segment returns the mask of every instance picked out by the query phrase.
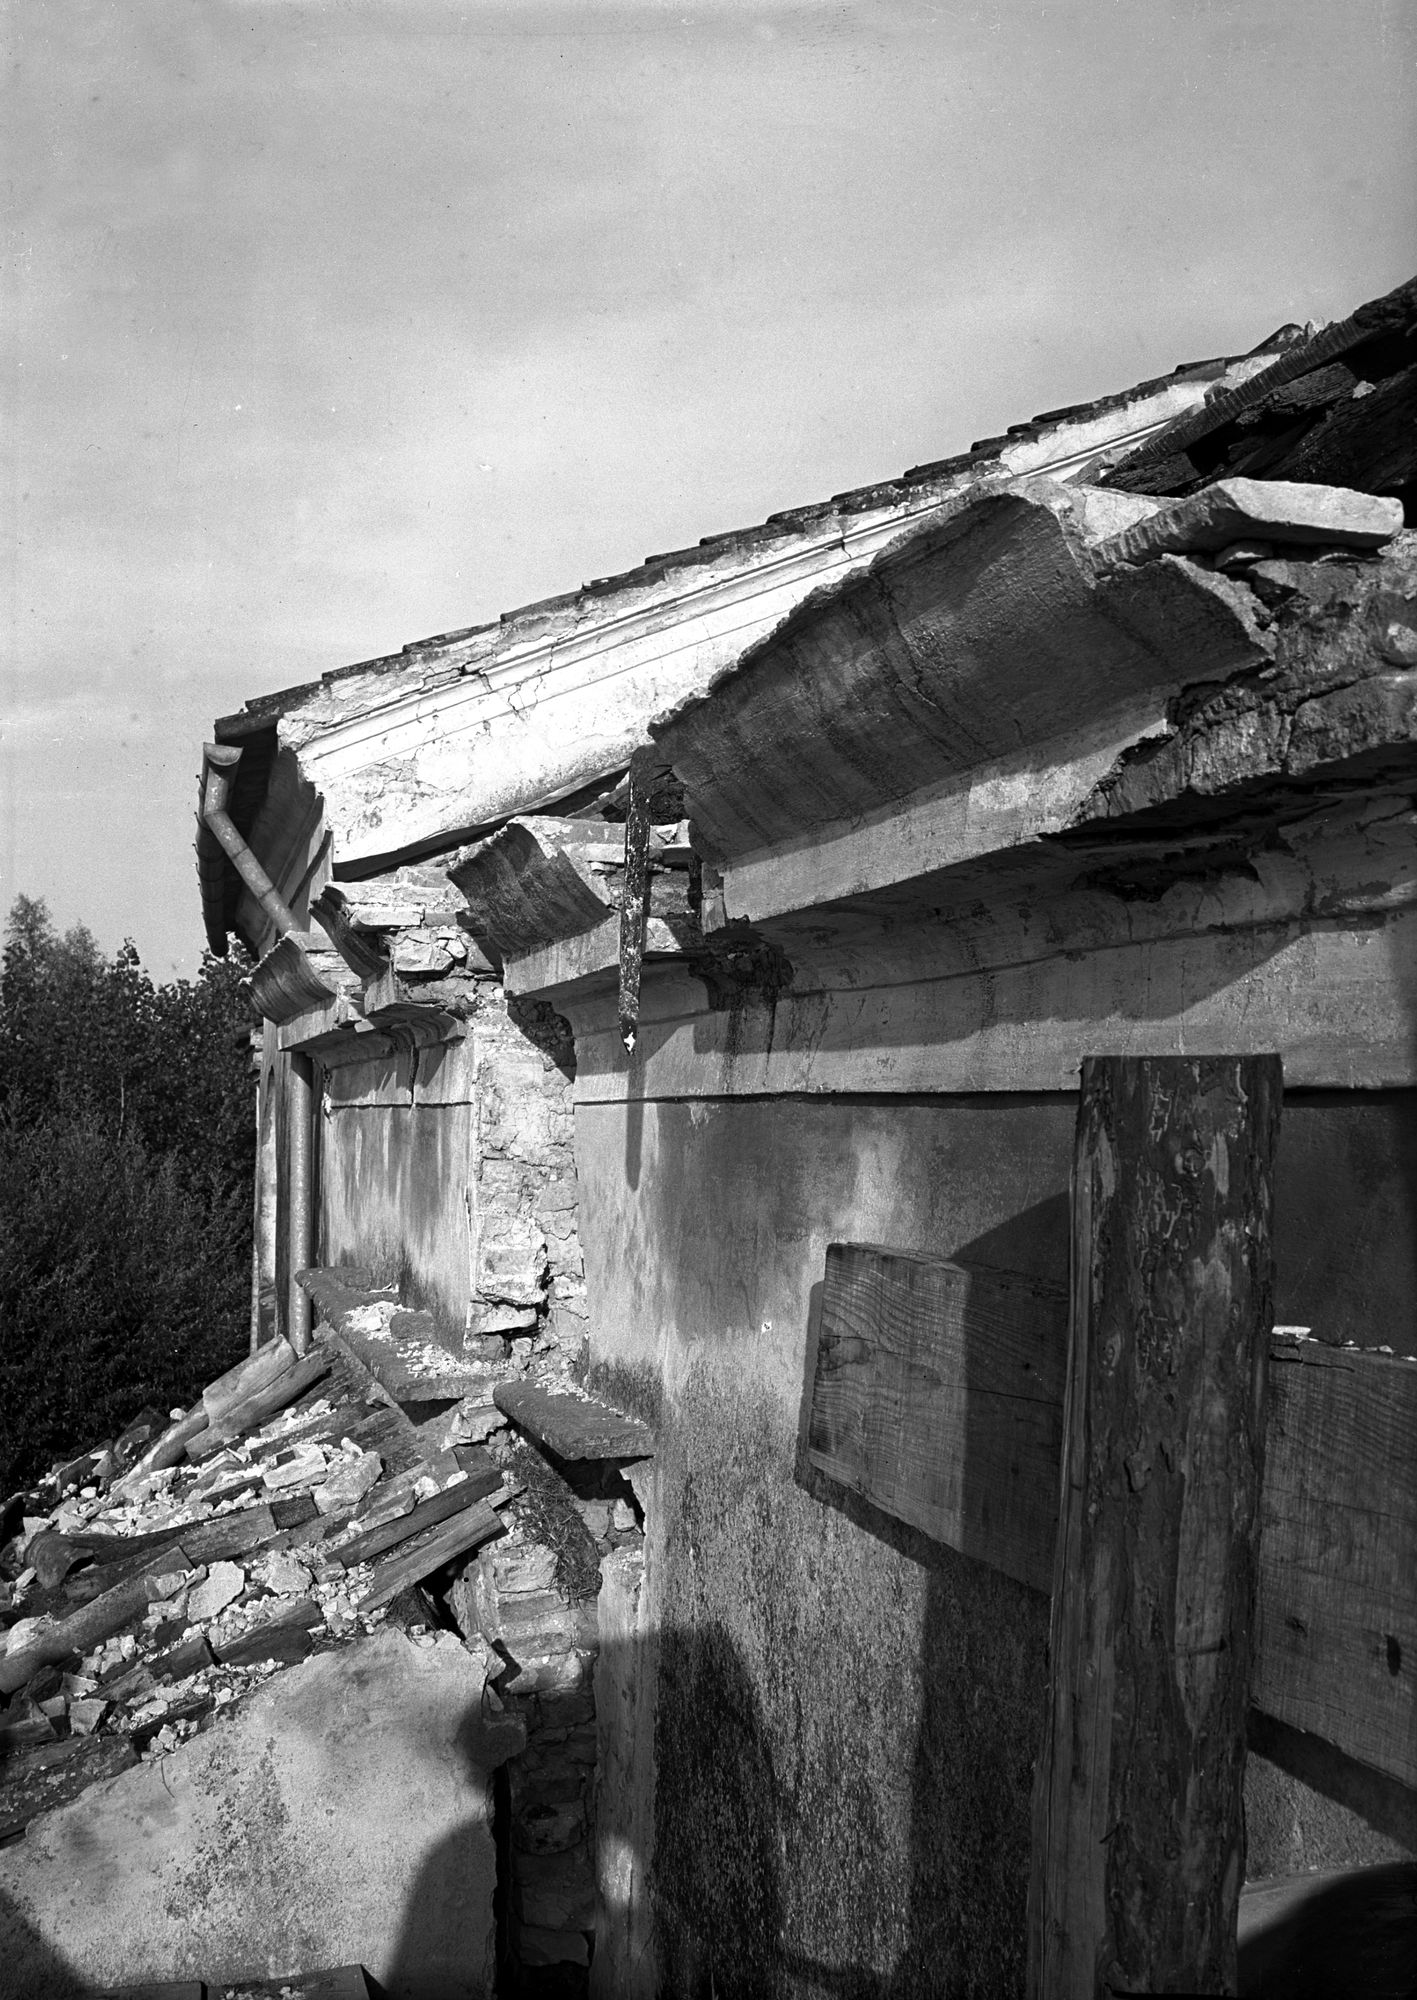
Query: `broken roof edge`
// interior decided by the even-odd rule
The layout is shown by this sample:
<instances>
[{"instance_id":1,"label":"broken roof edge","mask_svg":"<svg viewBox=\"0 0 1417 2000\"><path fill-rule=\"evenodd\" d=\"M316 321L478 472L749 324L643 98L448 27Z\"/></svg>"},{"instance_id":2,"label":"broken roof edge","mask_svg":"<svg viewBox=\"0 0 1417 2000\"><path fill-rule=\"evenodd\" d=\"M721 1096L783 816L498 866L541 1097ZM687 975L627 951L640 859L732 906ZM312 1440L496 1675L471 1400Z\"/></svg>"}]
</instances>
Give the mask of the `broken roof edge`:
<instances>
[{"instance_id":1,"label":"broken roof edge","mask_svg":"<svg viewBox=\"0 0 1417 2000\"><path fill-rule=\"evenodd\" d=\"M922 487L958 484L997 471L1008 477L1014 471L1005 460L1057 442L1060 433L1078 430L1177 389L1196 388L1195 404L1237 372L1242 378L1295 344L1296 329L1285 325L1246 353L1181 364L1171 371L1086 403L1064 406L1010 427L1006 434L974 442L967 452L912 467L894 478L837 492L829 500L774 512L762 521L704 537L696 544L650 556L637 565L571 590L508 609L495 619L409 642L400 651L342 665L312 680L249 699L241 709L216 721L215 740L227 742L272 725L335 685L361 675L380 676L440 660L449 650L487 640L486 652L499 651L538 622L662 582L670 571L712 568L727 555L753 556L770 543L920 499ZM1084 462L1102 448L1101 442L1058 456L1061 463ZM1187 412L1169 412L1142 427L1147 434L1170 425ZM1046 471L1053 462L1045 455L1017 468L1018 472ZM1132 438L1121 437L1114 444L1132 444Z\"/></svg>"}]
</instances>

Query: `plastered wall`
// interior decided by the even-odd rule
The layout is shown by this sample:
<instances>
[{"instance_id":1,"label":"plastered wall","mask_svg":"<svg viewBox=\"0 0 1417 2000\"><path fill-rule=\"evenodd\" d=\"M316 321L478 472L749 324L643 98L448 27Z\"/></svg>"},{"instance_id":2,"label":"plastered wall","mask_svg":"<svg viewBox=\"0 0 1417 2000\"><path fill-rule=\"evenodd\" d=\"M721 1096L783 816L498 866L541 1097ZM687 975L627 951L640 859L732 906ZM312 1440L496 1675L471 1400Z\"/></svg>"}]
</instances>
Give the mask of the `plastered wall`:
<instances>
[{"instance_id":1,"label":"plastered wall","mask_svg":"<svg viewBox=\"0 0 1417 2000\"><path fill-rule=\"evenodd\" d=\"M1047 1600L847 1499L802 1465L799 1446L826 1243L855 1238L1065 1277L1074 1100L1061 1096L961 1098L754 1098L581 1105L577 1129L596 1383L661 1428L648 1511L645 1666L656 1687L654 1851L649 1864L666 1994L1016 1994L1022 1984L1032 1762L1042 1722ZM1412 1177L1417 1161L1417 1107L1411 1094L1296 1096L1286 1108L1279 1169L1277 1314L1323 1334L1416 1349ZM1252 1757L1250 1872L1394 1852L1392 1838Z\"/></svg>"}]
</instances>

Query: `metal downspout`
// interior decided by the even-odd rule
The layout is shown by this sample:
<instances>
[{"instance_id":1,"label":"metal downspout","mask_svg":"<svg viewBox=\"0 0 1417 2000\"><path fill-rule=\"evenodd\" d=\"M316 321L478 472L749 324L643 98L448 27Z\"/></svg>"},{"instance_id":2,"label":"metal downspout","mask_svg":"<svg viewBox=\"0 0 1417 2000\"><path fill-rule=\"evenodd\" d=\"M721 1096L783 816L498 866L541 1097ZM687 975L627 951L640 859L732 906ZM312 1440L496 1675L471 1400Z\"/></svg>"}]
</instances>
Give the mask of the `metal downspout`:
<instances>
[{"instance_id":1,"label":"metal downspout","mask_svg":"<svg viewBox=\"0 0 1417 2000\"><path fill-rule=\"evenodd\" d=\"M311 1323L310 1301L295 1276L313 1262L313 1199L314 1079L311 1058L290 1051L287 1072L286 1201L289 1275L286 1303L286 1337L301 1356L309 1347ZM282 938L298 930L295 916L226 810L231 780L242 753L241 746L208 744L204 746L205 772L201 816Z\"/></svg>"},{"instance_id":2,"label":"metal downspout","mask_svg":"<svg viewBox=\"0 0 1417 2000\"><path fill-rule=\"evenodd\" d=\"M286 1335L297 1354L302 1355L308 1350L311 1328L311 1302L296 1276L314 1263L314 1185L313 1164L315 1100L313 1064L308 1056L292 1051L288 1056L287 1089L287 1156L288 1174L287 1207L289 1273L286 1316Z\"/></svg>"},{"instance_id":3,"label":"metal downspout","mask_svg":"<svg viewBox=\"0 0 1417 2000\"><path fill-rule=\"evenodd\" d=\"M204 748L205 770L202 816L239 874L271 920L281 938L298 929L294 915L225 809L232 776L243 752L240 746L207 744Z\"/></svg>"}]
</instances>

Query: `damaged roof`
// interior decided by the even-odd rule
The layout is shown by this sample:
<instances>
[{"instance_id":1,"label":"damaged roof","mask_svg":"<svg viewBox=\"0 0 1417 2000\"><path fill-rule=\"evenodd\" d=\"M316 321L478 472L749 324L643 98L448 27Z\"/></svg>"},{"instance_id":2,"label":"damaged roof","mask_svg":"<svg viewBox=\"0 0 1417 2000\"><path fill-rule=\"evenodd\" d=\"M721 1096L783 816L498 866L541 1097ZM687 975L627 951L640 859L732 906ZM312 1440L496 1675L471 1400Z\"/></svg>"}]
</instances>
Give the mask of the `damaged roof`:
<instances>
[{"instance_id":1,"label":"damaged roof","mask_svg":"<svg viewBox=\"0 0 1417 2000\"><path fill-rule=\"evenodd\" d=\"M1302 329L1286 325L1246 356L1193 363L1091 403L1049 411L957 456L913 467L898 478L837 494L825 502L775 513L762 523L651 557L633 569L506 613L492 623L419 640L396 654L343 666L315 681L256 698L215 725L216 740L244 749L228 808L242 837L252 837L279 741L308 746L310 774L330 801L338 791L335 873L358 876L489 832L512 812L539 809L574 798L583 786L623 768L649 714L675 701L686 687L651 668L642 716L632 712L592 748L606 721L600 707L570 720L558 752L542 727L532 763L499 787L469 769L462 804L376 837L388 774L411 755L407 728L387 727L393 716L447 714L471 695L478 712L464 719L476 737L518 711L523 683L543 705L552 681L566 687L595 674L595 652L618 648L616 673L671 641L724 665L737 638L748 644L828 574L869 558L891 535L937 509L979 478L1047 470L1067 477L1195 407L1206 393L1255 371L1304 337ZM197 848L206 929L212 949L222 953L242 896L237 874L199 813ZM754 600L757 629L745 628L745 613L726 604L717 637L695 624L738 576ZM425 773L409 766L412 794L426 794Z\"/></svg>"},{"instance_id":2,"label":"damaged roof","mask_svg":"<svg viewBox=\"0 0 1417 2000\"><path fill-rule=\"evenodd\" d=\"M413 641L394 654L373 657L330 670L318 679L249 699L240 710L217 720L214 735L219 742L243 742L268 730L284 715L327 686L361 674L386 672L492 633L509 638L552 615L656 581L672 571L689 569L781 539L784 531L814 527L829 517L848 517L908 499L924 486L982 474L998 466L1007 448L1049 442L1059 432L1118 411L1177 385L1210 382L1246 358L1306 348L1306 329L1288 322L1242 356L1225 356L1177 365L1169 372L1092 401L1043 412L997 436L974 442L966 452L915 466L893 478L835 494L827 500L775 512L760 523L703 537L697 544L648 556L641 564L564 592L505 611L498 619Z\"/></svg>"},{"instance_id":3,"label":"damaged roof","mask_svg":"<svg viewBox=\"0 0 1417 2000\"><path fill-rule=\"evenodd\" d=\"M1245 357L1189 365L1118 395L1046 414L954 457L650 560L635 570L508 613L495 624L443 635L255 702L218 725L219 738L246 745L232 815L243 834L257 821L278 737L325 816L328 871L355 880L414 856L444 853L524 812L580 811L649 737L652 719L677 714L797 626L805 609L856 587L853 581L943 524L974 496L1038 476L1141 501L1184 495L1232 476L1342 487L1399 502L1411 519L1415 426L1411 424L1416 279L1326 329L1283 327ZM209 938L221 950L241 896L234 869L204 827L197 844Z\"/></svg>"}]
</instances>

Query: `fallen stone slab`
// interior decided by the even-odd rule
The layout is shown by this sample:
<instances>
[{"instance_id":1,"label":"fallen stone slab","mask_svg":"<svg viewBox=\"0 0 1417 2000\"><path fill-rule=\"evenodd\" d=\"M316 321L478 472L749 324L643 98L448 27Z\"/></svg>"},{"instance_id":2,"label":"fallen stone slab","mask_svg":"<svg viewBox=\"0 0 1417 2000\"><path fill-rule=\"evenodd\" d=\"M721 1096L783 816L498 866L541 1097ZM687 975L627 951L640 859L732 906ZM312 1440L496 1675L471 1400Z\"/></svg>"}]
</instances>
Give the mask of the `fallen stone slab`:
<instances>
[{"instance_id":1,"label":"fallen stone slab","mask_svg":"<svg viewBox=\"0 0 1417 2000\"><path fill-rule=\"evenodd\" d=\"M1168 505L1095 546L1092 559L1099 570L1120 563L1141 563L1159 555L1223 551L1240 542L1298 543L1371 550L1382 546L1403 528L1402 501L1339 487L1239 478L1225 479Z\"/></svg>"},{"instance_id":2,"label":"fallen stone slab","mask_svg":"<svg viewBox=\"0 0 1417 2000\"><path fill-rule=\"evenodd\" d=\"M499 1384L493 1393L496 1406L537 1440L563 1459L640 1459L654 1455L656 1438L648 1426L594 1397L573 1389L558 1393L533 1381Z\"/></svg>"},{"instance_id":3,"label":"fallen stone slab","mask_svg":"<svg viewBox=\"0 0 1417 2000\"><path fill-rule=\"evenodd\" d=\"M370 1289L353 1281L369 1274L339 1267L316 1267L297 1272L297 1280L340 1341L395 1402L402 1404L456 1399L485 1390L487 1363L466 1360L440 1344L432 1314L403 1307L392 1292Z\"/></svg>"},{"instance_id":4,"label":"fallen stone slab","mask_svg":"<svg viewBox=\"0 0 1417 2000\"><path fill-rule=\"evenodd\" d=\"M73 1972L68 1993L166 1979L204 1980L212 1994L252 1985L252 1972L291 1965L362 1966L394 1991L437 1992L447 2000L487 2000L493 1990L495 1853L491 1829L491 1772L525 1741L520 1725L483 1717L484 1663L450 1634L421 1645L388 1628L287 1669L229 1708L221 1722L29 1823L24 1839L0 1849L0 1960L9 1989L50 1997L40 1980L57 1957Z\"/></svg>"}]
</instances>

